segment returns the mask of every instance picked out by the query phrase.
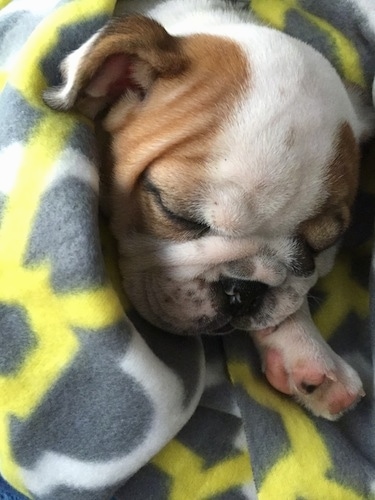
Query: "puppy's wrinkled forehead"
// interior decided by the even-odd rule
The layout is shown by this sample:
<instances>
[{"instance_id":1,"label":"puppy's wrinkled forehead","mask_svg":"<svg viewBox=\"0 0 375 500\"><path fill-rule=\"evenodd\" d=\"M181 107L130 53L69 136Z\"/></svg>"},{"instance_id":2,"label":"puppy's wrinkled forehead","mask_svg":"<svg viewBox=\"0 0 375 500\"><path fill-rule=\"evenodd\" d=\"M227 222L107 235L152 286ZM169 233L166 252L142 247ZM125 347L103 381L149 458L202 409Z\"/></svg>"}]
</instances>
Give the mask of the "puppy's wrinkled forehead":
<instances>
[{"instance_id":1,"label":"puppy's wrinkled forehead","mask_svg":"<svg viewBox=\"0 0 375 500\"><path fill-rule=\"evenodd\" d=\"M292 234L302 222L312 220L303 229L315 249L326 247L325 237L318 242L316 227L322 227L318 212L328 212L337 227L336 237L348 223L347 211L353 197L346 194L346 184L341 191L329 188L332 164L338 172L359 168L344 151L348 146L355 149L355 122L348 98L338 76L326 61L309 47L273 30L257 26L237 25L228 32L226 28L212 27L207 34L171 35L158 22L143 16L130 16L113 20L62 62L63 81L62 87L48 91L44 98L52 107L68 109L74 106L93 117L107 109L104 125L112 136L114 197L112 210L131 223L137 220L137 230L175 239L180 237L181 221L203 225L219 234L234 236Z\"/></svg>"},{"instance_id":2,"label":"puppy's wrinkled forehead","mask_svg":"<svg viewBox=\"0 0 375 500\"><path fill-rule=\"evenodd\" d=\"M158 77L151 85L141 102L133 98L124 98L113 106L104 123L108 131L117 134L114 145L121 143L121 157L124 151L124 144L128 144L126 162L141 162L133 172L151 168L163 175L162 169L173 170L177 178L179 169L183 169L186 175L200 176L202 169L215 159L214 141L220 134L233 111L237 106L245 89L251 85L251 77L250 62L238 44L228 39L211 35L198 34L179 38L179 55L184 62L182 71L177 74Z\"/></svg>"}]
</instances>

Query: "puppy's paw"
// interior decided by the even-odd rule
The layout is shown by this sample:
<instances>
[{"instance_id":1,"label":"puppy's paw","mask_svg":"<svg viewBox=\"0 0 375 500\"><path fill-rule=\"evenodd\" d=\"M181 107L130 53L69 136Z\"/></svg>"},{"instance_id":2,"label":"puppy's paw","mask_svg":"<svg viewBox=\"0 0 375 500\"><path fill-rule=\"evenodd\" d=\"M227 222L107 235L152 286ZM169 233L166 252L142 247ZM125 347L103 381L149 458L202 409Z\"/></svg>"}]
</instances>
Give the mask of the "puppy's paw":
<instances>
[{"instance_id":1,"label":"puppy's paw","mask_svg":"<svg viewBox=\"0 0 375 500\"><path fill-rule=\"evenodd\" d=\"M345 361L335 355L329 360L331 367L327 367L327 358L314 359L310 356L307 358L296 356L275 348L271 348L263 350L263 367L266 376L271 385L281 392L294 396L298 401L315 415L331 420L336 420L346 411L355 406L360 399L365 395L358 375Z\"/></svg>"},{"instance_id":2,"label":"puppy's paw","mask_svg":"<svg viewBox=\"0 0 375 500\"><path fill-rule=\"evenodd\" d=\"M314 415L323 417L331 420L335 420L352 407L365 395L361 381L356 371L337 355L323 339L312 321L308 309L305 307L286 320L277 327L254 332L253 337L261 355L263 370L270 384L276 389L286 394L292 395L300 403L311 411Z\"/></svg>"}]
</instances>

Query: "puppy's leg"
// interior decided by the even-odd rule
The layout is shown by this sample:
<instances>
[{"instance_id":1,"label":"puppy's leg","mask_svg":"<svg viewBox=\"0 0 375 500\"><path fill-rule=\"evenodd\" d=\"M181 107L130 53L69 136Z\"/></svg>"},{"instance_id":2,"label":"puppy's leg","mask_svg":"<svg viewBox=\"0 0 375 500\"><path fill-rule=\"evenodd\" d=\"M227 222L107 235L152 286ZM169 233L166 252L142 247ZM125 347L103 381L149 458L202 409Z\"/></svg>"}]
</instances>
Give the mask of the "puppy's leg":
<instances>
[{"instance_id":1,"label":"puppy's leg","mask_svg":"<svg viewBox=\"0 0 375 500\"><path fill-rule=\"evenodd\" d=\"M334 420L341 416L343 412L353 406L365 394L358 374L341 358L331 349L321 336L311 318L307 302L305 302L302 308L275 329L267 329L253 333L254 340L262 357L263 369L268 380L279 391L292 395L315 415Z\"/></svg>"}]
</instances>

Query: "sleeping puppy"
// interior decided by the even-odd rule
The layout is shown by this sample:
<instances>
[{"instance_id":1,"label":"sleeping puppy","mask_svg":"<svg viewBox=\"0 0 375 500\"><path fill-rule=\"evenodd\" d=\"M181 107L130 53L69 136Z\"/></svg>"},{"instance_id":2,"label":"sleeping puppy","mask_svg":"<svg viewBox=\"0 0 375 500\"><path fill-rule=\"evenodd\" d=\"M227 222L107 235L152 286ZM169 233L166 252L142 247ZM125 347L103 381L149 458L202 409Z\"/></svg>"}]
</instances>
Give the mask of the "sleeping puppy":
<instances>
[{"instance_id":1,"label":"sleeping puppy","mask_svg":"<svg viewBox=\"0 0 375 500\"><path fill-rule=\"evenodd\" d=\"M74 107L93 119L98 117L110 137L112 159L103 170L103 202L108 208L112 229L118 241L124 288L137 311L156 326L176 334L224 334L235 328L251 332L259 349L268 381L281 392L292 394L315 414L334 420L365 395L357 373L327 346L311 320L306 295L318 278L331 270L338 242L350 222L350 209L356 194L359 165L359 143L372 132L371 116L358 98L353 98L327 60L307 45L254 21L250 15L235 11L219 0L169 0L140 15L116 17L64 60L61 66L63 84L44 93L45 101L54 109L68 110Z\"/></svg>"}]
</instances>

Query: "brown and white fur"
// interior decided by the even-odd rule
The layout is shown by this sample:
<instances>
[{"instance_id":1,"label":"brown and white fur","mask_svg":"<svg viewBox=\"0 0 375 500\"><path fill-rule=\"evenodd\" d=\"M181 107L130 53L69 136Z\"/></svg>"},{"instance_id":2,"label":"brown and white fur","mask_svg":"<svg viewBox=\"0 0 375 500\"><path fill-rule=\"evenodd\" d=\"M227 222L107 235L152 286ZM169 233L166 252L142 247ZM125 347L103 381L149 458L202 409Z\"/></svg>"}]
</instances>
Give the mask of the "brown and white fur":
<instances>
[{"instance_id":1,"label":"brown and white fur","mask_svg":"<svg viewBox=\"0 0 375 500\"><path fill-rule=\"evenodd\" d=\"M250 15L236 12L220 0L170 0L140 14L115 18L62 62L63 85L45 92L45 101L53 108L66 110L75 107L90 117L103 117L102 124L110 136L112 161L103 171L104 200L119 247L123 285L136 310L151 323L173 333L194 335L225 333L235 328L251 332L259 349L267 379L279 390L293 395L315 414L334 420L364 394L358 374L325 343L311 320L306 298L309 290L332 266L338 242L350 222L350 212L357 188L361 141L372 133L372 118L358 98L352 98L342 81L326 59L306 44L254 21Z\"/></svg>"}]
</instances>

